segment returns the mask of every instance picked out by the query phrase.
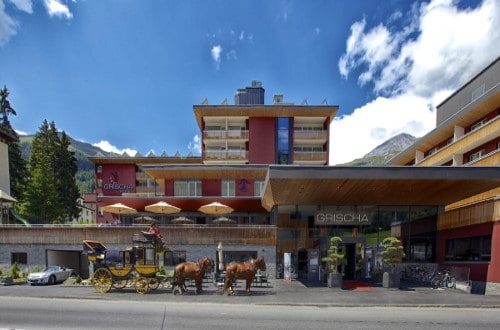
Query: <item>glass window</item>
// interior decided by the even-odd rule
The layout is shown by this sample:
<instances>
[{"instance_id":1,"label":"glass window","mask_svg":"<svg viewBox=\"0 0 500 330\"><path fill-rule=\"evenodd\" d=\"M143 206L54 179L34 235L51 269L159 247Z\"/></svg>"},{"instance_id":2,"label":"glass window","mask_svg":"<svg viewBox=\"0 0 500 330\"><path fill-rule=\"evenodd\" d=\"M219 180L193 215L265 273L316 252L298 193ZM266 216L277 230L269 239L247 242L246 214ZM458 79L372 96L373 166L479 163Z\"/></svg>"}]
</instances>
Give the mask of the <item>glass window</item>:
<instances>
[{"instance_id":1,"label":"glass window","mask_svg":"<svg viewBox=\"0 0 500 330\"><path fill-rule=\"evenodd\" d=\"M233 180L222 180L221 185L221 196L232 197L236 196L235 195L235 181Z\"/></svg>"},{"instance_id":2,"label":"glass window","mask_svg":"<svg viewBox=\"0 0 500 330\"><path fill-rule=\"evenodd\" d=\"M254 184L254 196L259 196L259 197L263 196L264 182L265 181L255 181Z\"/></svg>"},{"instance_id":3,"label":"glass window","mask_svg":"<svg viewBox=\"0 0 500 330\"><path fill-rule=\"evenodd\" d=\"M197 180L189 181L191 180L176 180L174 184L174 195L177 196L201 196L201 181Z\"/></svg>"},{"instance_id":4,"label":"glass window","mask_svg":"<svg viewBox=\"0 0 500 330\"><path fill-rule=\"evenodd\" d=\"M491 236L489 235L487 236L483 236L463 238L448 240L446 243L446 248L445 261L462 261L471 262L490 261L491 255Z\"/></svg>"}]
</instances>

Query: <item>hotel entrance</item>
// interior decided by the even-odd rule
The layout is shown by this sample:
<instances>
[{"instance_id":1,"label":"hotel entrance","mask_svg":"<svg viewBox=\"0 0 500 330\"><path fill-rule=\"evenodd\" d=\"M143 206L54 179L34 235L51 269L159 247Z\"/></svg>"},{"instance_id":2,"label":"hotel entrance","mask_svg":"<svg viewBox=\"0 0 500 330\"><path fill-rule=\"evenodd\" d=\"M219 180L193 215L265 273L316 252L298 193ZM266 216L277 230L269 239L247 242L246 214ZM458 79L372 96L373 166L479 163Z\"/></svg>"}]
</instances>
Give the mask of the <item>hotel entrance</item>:
<instances>
[{"instance_id":1,"label":"hotel entrance","mask_svg":"<svg viewBox=\"0 0 500 330\"><path fill-rule=\"evenodd\" d=\"M342 237L343 244L343 248L345 259L343 273L344 274L343 279L350 280L354 280L361 279L366 277L366 241L364 237Z\"/></svg>"}]
</instances>

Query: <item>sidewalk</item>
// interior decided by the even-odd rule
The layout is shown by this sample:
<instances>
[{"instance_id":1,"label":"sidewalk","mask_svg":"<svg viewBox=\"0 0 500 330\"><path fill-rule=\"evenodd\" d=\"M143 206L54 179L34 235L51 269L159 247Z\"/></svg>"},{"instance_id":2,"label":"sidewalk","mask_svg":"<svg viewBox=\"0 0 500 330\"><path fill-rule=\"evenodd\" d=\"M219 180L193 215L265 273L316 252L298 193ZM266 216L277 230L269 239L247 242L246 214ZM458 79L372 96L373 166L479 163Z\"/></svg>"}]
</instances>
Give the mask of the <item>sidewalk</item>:
<instances>
[{"instance_id":1,"label":"sidewalk","mask_svg":"<svg viewBox=\"0 0 500 330\"><path fill-rule=\"evenodd\" d=\"M196 295L192 286L187 287L188 291L183 295L174 295L171 288L161 287L156 290L150 290L146 295L138 294L133 287L122 289L113 289L107 293L99 293L91 286L66 286L62 285L46 286L13 285L0 287L0 297L22 297L68 299L127 300L134 301L159 302L237 304L262 305L266 306L275 305L305 306L336 307L438 307L471 308L500 308L500 296L489 296L469 294L457 289L434 289L427 287L410 287L403 289L391 289L380 287L376 287L367 291L347 290L339 288L330 288L323 286L308 286L297 280L286 282L281 279L270 279L269 286L258 287L252 287L250 296L244 291L244 281L239 281L235 289L237 295L231 296L224 295L211 283L203 283L203 294Z\"/></svg>"}]
</instances>

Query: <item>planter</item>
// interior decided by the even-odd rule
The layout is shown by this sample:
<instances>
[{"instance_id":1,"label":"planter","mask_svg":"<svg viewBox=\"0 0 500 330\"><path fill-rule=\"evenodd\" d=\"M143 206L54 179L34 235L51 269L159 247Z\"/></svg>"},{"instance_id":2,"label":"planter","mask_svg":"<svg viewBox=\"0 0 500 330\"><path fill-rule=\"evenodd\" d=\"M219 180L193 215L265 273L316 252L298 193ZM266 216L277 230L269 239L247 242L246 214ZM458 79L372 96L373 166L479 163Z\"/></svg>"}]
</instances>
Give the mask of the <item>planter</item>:
<instances>
[{"instance_id":1,"label":"planter","mask_svg":"<svg viewBox=\"0 0 500 330\"><path fill-rule=\"evenodd\" d=\"M400 284L400 275L398 272L394 271L386 271L383 273L383 277L382 284L384 288L399 288Z\"/></svg>"},{"instance_id":2,"label":"planter","mask_svg":"<svg viewBox=\"0 0 500 330\"><path fill-rule=\"evenodd\" d=\"M329 273L327 279L327 286L331 288L338 288L342 287L342 274L338 273Z\"/></svg>"}]
</instances>

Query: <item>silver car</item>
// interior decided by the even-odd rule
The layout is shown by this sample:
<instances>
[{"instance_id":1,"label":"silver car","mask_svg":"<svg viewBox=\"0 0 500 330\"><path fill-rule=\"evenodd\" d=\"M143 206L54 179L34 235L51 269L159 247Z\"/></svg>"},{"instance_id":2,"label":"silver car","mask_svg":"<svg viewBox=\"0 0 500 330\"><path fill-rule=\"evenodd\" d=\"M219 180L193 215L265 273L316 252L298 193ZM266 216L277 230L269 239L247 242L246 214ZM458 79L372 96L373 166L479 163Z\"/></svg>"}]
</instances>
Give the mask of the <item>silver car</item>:
<instances>
[{"instance_id":1,"label":"silver car","mask_svg":"<svg viewBox=\"0 0 500 330\"><path fill-rule=\"evenodd\" d=\"M72 269L67 268L59 266L49 266L42 272L38 272L30 273L27 280L30 285L39 284L53 284L65 281L68 277L76 276L76 272Z\"/></svg>"}]
</instances>

